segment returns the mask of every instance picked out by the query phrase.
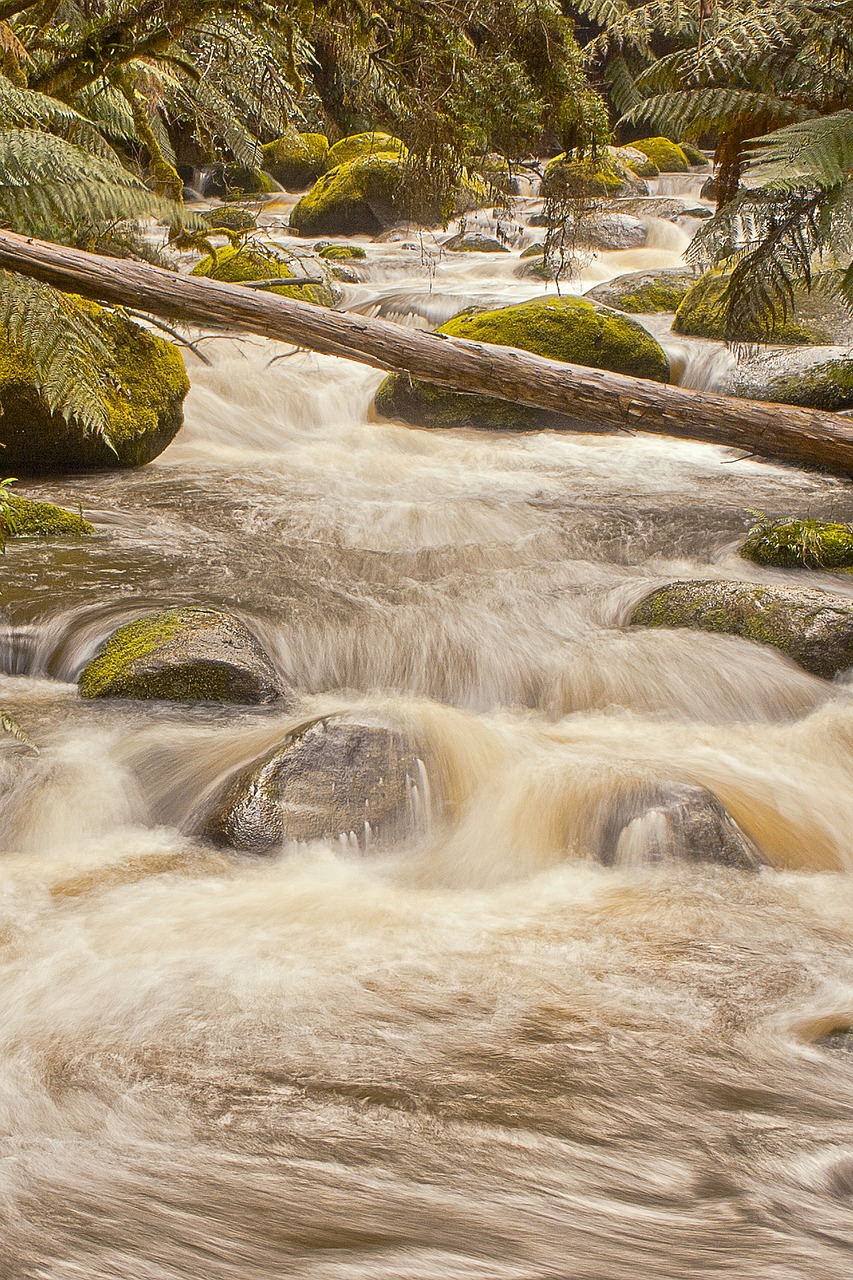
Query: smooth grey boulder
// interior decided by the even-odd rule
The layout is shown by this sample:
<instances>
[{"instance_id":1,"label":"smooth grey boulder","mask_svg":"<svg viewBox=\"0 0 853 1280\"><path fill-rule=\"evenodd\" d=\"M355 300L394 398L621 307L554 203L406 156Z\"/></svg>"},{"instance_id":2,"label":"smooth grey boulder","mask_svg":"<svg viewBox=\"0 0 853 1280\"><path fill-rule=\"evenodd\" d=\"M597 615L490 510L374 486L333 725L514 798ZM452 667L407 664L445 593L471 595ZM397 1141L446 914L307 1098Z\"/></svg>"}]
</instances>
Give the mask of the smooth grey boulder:
<instances>
[{"instance_id":1,"label":"smooth grey boulder","mask_svg":"<svg viewBox=\"0 0 853 1280\"><path fill-rule=\"evenodd\" d=\"M771 401L837 412L853 409L853 346L836 345L786 349L760 352L735 365L728 378L727 393L749 399ZM850 338L853 343L853 319Z\"/></svg>"},{"instance_id":2,"label":"smooth grey boulder","mask_svg":"<svg viewBox=\"0 0 853 1280\"><path fill-rule=\"evenodd\" d=\"M676 861L692 863L706 862L743 870L754 870L767 863L759 849L741 829L716 796L707 788L690 783L664 781L641 784L616 796L599 833L599 859L607 865L633 866Z\"/></svg>"},{"instance_id":3,"label":"smooth grey boulder","mask_svg":"<svg viewBox=\"0 0 853 1280\"><path fill-rule=\"evenodd\" d=\"M615 200L610 207L614 213L627 214L637 217L652 217L664 220L673 221L686 214L687 203L684 199L677 196L647 196L622 198Z\"/></svg>"},{"instance_id":4,"label":"smooth grey boulder","mask_svg":"<svg viewBox=\"0 0 853 1280\"><path fill-rule=\"evenodd\" d=\"M84 669L79 678L80 695L89 698L129 698L145 700L200 701L259 704L275 701L282 693L276 673L259 643L240 620L220 610L190 606L149 614L117 629L104 643L96 656Z\"/></svg>"},{"instance_id":5,"label":"smooth grey boulder","mask_svg":"<svg viewBox=\"0 0 853 1280\"><path fill-rule=\"evenodd\" d=\"M687 267L651 269L628 273L594 287L584 295L588 299L619 310L634 314L647 314L659 312L674 312L687 292L695 282L696 276L692 269Z\"/></svg>"},{"instance_id":6,"label":"smooth grey boulder","mask_svg":"<svg viewBox=\"0 0 853 1280\"><path fill-rule=\"evenodd\" d=\"M310 721L293 731L286 741L228 781L214 801L203 828L203 836L217 846L255 854L268 853L285 843L335 839L365 849L386 846L413 833L417 826L422 802L420 787L426 770L414 743L397 728L337 716Z\"/></svg>"},{"instance_id":7,"label":"smooth grey boulder","mask_svg":"<svg viewBox=\"0 0 853 1280\"><path fill-rule=\"evenodd\" d=\"M445 251L462 252L509 253L508 248L497 238L475 231L462 233L453 236L441 246Z\"/></svg>"},{"instance_id":8,"label":"smooth grey boulder","mask_svg":"<svg viewBox=\"0 0 853 1280\"><path fill-rule=\"evenodd\" d=\"M767 587L748 582L714 581L684 581L667 585L652 592L632 611L629 624L651 627L688 628L735 635L779 649L811 674L828 679L853 666L853 601L814 589L794 587Z\"/></svg>"}]
</instances>

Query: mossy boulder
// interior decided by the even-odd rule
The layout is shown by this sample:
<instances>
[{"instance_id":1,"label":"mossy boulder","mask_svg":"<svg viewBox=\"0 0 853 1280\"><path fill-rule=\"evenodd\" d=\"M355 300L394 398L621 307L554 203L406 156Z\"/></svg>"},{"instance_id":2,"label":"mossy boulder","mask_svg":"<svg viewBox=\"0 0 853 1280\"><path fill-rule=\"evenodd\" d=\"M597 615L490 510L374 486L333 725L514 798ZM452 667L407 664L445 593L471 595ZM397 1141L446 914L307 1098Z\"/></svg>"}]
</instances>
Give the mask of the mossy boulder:
<instances>
[{"instance_id":1,"label":"mossy boulder","mask_svg":"<svg viewBox=\"0 0 853 1280\"><path fill-rule=\"evenodd\" d=\"M701 150L691 143L682 140L677 144L686 157L691 167L703 167L709 163L709 159Z\"/></svg>"},{"instance_id":2,"label":"mossy boulder","mask_svg":"<svg viewBox=\"0 0 853 1280\"><path fill-rule=\"evenodd\" d=\"M281 691L274 669L260 645L241 621L222 611L190 606L146 615L116 630L78 677L82 697L259 704L273 702Z\"/></svg>"},{"instance_id":3,"label":"mossy boulder","mask_svg":"<svg viewBox=\"0 0 853 1280\"><path fill-rule=\"evenodd\" d=\"M220 229L239 233L257 230L257 221L254 215L247 210L234 206L219 206L204 212L200 216L214 231Z\"/></svg>"},{"instance_id":4,"label":"mossy boulder","mask_svg":"<svg viewBox=\"0 0 853 1280\"><path fill-rule=\"evenodd\" d=\"M661 173L669 173L688 172L691 166L687 156L681 146L664 137L659 136L636 141L631 144L633 148L642 152L654 163Z\"/></svg>"},{"instance_id":5,"label":"mossy boulder","mask_svg":"<svg viewBox=\"0 0 853 1280\"><path fill-rule=\"evenodd\" d=\"M247 196L271 194L277 189L269 174L258 168L236 164L217 164L206 177L204 188L204 196L216 196L226 199L237 199Z\"/></svg>"},{"instance_id":6,"label":"mossy boulder","mask_svg":"<svg viewBox=\"0 0 853 1280\"><path fill-rule=\"evenodd\" d=\"M318 133L299 133L293 132L264 145L262 149L262 167L287 191L304 191L326 170L329 151L329 142L326 135Z\"/></svg>"},{"instance_id":7,"label":"mossy boulder","mask_svg":"<svg viewBox=\"0 0 853 1280\"><path fill-rule=\"evenodd\" d=\"M208 254L193 268L192 275L233 283L280 278L295 283L269 286L268 291L279 295L325 306L333 306L337 300L337 296L331 284L298 285L299 275L276 251L273 246L255 245L256 246L230 246L217 250L215 259ZM316 278L314 271L307 273Z\"/></svg>"},{"instance_id":8,"label":"mossy boulder","mask_svg":"<svg viewBox=\"0 0 853 1280\"><path fill-rule=\"evenodd\" d=\"M406 735L388 725L338 716L306 722L293 731L285 742L228 781L213 803L202 833L212 844L254 854L269 853L285 843L332 839L367 851L411 835L416 821L415 789L424 770L417 748Z\"/></svg>"},{"instance_id":9,"label":"mossy boulder","mask_svg":"<svg viewBox=\"0 0 853 1280\"><path fill-rule=\"evenodd\" d=\"M348 244L334 244L319 242L315 247L315 252L323 259L335 261L366 260L366 250L360 246Z\"/></svg>"},{"instance_id":10,"label":"mossy boulder","mask_svg":"<svg viewBox=\"0 0 853 1280\"><path fill-rule=\"evenodd\" d=\"M564 153L557 155L545 166L539 194L546 200L605 200L632 193L647 191L644 183L608 151L600 155L597 160L572 160Z\"/></svg>"},{"instance_id":11,"label":"mossy boulder","mask_svg":"<svg viewBox=\"0 0 853 1280\"><path fill-rule=\"evenodd\" d=\"M660 171L652 159L643 152L632 146L622 146L609 148L613 158L639 177L645 179L657 178Z\"/></svg>"},{"instance_id":12,"label":"mossy boulder","mask_svg":"<svg viewBox=\"0 0 853 1280\"><path fill-rule=\"evenodd\" d=\"M844 523L807 520L764 520L752 530L739 550L743 557L756 563L791 569L834 570L853 569L853 525Z\"/></svg>"},{"instance_id":13,"label":"mossy boulder","mask_svg":"<svg viewBox=\"0 0 853 1280\"><path fill-rule=\"evenodd\" d=\"M811 348L761 352L737 364L728 379L727 393L745 398L777 402L835 412L853 409L853 361L849 346L815 346Z\"/></svg>"},{"instance_id":14,"label":"mossy boulder","mask_svg":"<svg viewBox=\"0 0 853 1280\"><path fill-rule=\"evenodd\" d=\"M376 131L361 133L342 138L329 149L326 158L326 168L331 169L337 166L362 157L383 154L400 157L407 155L407 149L401 139L383 132Z\"/></svg>"},{"instance_id":15,"label":"mossy boulder","mask_svg":"<svg viewBox=\"0 0 853 1280\"><path fill-rule=\"evenodd\" d=\"M665 382L669 375L668 361L660 345L645 329L627 317L575 297L545 297L503 308L485 311L465 310L440 327L437 332L478 342L506 345L554 359ZM490 397L457 393L394 373L384 380L375 397L375 408L381 416L427 427L479 427L538 430L551 426L587 430L592 429L556 413L524 407Z\"/></svg>"},{"instance_id":16,"label":"mossy boulder","mask_svg":"<svg viewBox=\"0 0 853 1280\"><path fill-rule=\"evenodd\" d=\"M728 336L732 340L746 342L759 342L768 340L766 334L746 323L733 333L726 335L723 297L728 281L727 275L711 271L701 277L685 295L677 310L673 324L673 331L688 336L695 336L722 340ZM782 321L772 332L772 342L782 344L799 344L829 341L826 331L817 326L801 323L795 316Z\"/></svg>"},{"instance_id":17,"label":"mossy boulder","mask_svg":"<svg viewBox=\"0 0 853 1280\"><path fill-rule=\"evenodd\" d=\"M584 295L588 299L622 311L634 314L648 314L675 311L688 291L695 282L695 273L689 268L675 267L654 269L629 273L597 286Z\"/></svg>"},{"instance_id":18,"label":"mossy boulder","mask_svg":"<svg viewBox=\"0 0 853 1280\"><path fill-rule=\"evenodd\" d=\"M6 491L3 501L9 510L4 519L6 538L75 538L95 533L94 527L79 514L70 512L63 508L50 503L31 500L19 494Z\"/></svg>"},{"instance_id":19,"label":"mossy boulder","mask_svg":"<svg viewBox=\"0 0 853 1280\"><path fill-rule=\"evenodd\" d=\"M605 865L632 866L671 862L706 863L742 870L756 870L767 862L753 842L741 829L717 797L705 787L677 781L649 781L617 788L610 799L594 844L599 858Z\"/></svg>"},{"instance_id":20,"label":"mossy boulder","mask_svg":"<svg viewBox=\"0 0 853 1280\"><path fill-rule=\"evenodd\" d=\"M136 467L151 461L167 447L183 424L182 404L190 385L180 353L174 344L153 334L123 316L77 300L99 323L101 336L109 350L111 379L105 398L110 443L90 432L74 418L69 422L48 407L36 385L35 368L28 354L6 337L0 337L0 440L4 473L22 477Z\"/></svg>"},{"instance_id":21,"label":"mossy boulder","mask_svg":"<svg viewBox=\"0 0 853 1280\"><path fill-rule=\"evenodd\" d=\"M736 635L755 642L775 647L812 674L829 679L853 665L853 602L817 590L791 587L766 587L747 582L709 581L684 581L665 586L653 592L635 608L630 618L630 624L650 627L687 628Z\"/></svg>"}]
</instances>

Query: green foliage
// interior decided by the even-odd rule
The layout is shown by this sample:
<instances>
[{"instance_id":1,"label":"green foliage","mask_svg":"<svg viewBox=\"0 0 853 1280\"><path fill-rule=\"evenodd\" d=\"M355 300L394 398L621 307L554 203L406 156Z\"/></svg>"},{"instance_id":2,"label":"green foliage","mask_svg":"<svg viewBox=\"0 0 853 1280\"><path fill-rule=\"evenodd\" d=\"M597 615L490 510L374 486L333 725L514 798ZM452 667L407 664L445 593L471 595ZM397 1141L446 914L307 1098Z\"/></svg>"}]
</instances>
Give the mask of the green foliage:
<instances>
[{"instance_id":1,"label":"green foliage","mask_svg":"<svg viewBox=\"0 0 853 1280\"><path fill-rule=\"evenodd\" d=\"M192 274L226 282L235 283L281 279L290 283L279 286L271 283L269 292L303 301L329 306L334 304L336 293L326 278L322 283L316 283L319 264L313 260L308 260L314 269L306 274L313 283L299 284L299 275L306 275L304 259L294 254L287 255L277 245L261 240L253 240L245 245L234 245L218 250L214 256L205 256L193 269Z\"/></svg>"},{"instance_id":2,"label":"green foliage","mask_svg":"<svg viewBox=\"0 0 853 1280\"><path fill-rule=\"evenodd\" d=\"M758 564L789 568L803 568L815 570L853 569L853 525L812 520L771 520L763 516L760 522L750 529L748 537L739 549L740 555Z\"/></svg>"}]
</instances>

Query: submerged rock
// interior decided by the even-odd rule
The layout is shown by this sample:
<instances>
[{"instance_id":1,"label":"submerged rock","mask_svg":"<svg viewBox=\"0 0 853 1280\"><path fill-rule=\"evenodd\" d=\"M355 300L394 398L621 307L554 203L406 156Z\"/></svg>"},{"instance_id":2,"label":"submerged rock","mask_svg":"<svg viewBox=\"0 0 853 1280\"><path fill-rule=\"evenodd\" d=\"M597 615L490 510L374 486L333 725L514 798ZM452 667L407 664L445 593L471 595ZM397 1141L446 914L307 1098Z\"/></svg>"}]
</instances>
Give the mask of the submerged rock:
<instances>
[{"instance_id":1,"label":"submerged rock","mask_svg":"<svg viewBox=\"0 0 853 1280\"><path fill-rule=\"evenodd\" d=\"M227 246L217 251L216 257L206 256L193 268L191 275L232 283L279 278L290 283L269 286L268 292L323 306L334 306L340 296L330 283L298 285L299 273L272 248L261 245L245 246ZM301 272L313 279L323 275L323 270L315 260L300 258L298 262L309 269Z\"/></svg>"},{"instance_id":2,"label":"submerged rock","mask_svg":"<svg viewBox=\"0 0 853 1280\"><path fill-rule=\"evenodd\" d=\"M291 841L338 840L364 848L388 845L413 833L418 817L416 789L424 770L415 746L403 733L386 725L356 721L349 718L331 717L309 722L293 732L286 741L230 781L215 801L204 827L204 836L216 845L260 855Z\"/></svg>"},{"instance_id":3,"label":"submerged rock","mask_svg":"<svg viewBox=\"0 0 853 1280\"><path fill-rule=\"evenodd\" d=\"M142 466L161 453L176 435L183 422L182 404L190 385L178 347L122 316L78 300L99 323L100 335L110 353L111 379L105 398L110 442L90 432L75 418L69 422L49 408L36 385L35 367L28 354L7 337L0 337L0 439L3 473L23 477Z\"/></svg>"},{"instance_id":4,"label":"submerged rock","mask_svg":"<svg viewBox=\"0 0 853 1280\"><path fill-rule=\"evenodd\" d=\"M282 693L274 670L264 650L242 622L231 615L218 610L187 605L144 616L114 632L79 676L79 692L86 698L114 697L148 700L228 702L260 705L274 700Z\"/></svg>"},{"instance_id":5,"label":"submerged rock","mask_svg":"<svg viewBox=\"0 0 853 1280\"><path fill-rule=\"evenodd\" d=\"M625 312L637 314L664 312L674 312L687 292L695 282L695 273L685 266L644 270L625 274L595 287L584 295L588 299Z\"/></svg>"},{"instance_id":6,"label":"submerged rock","mask_svg":"<svg viewBox=\"0 0 853 1280\"><path fill-rule=\"evenodd\" d=\"M307 189L325 170L330 147L327 135L316 133L299 133L293 132L262 146L263 168L287 191L301 191Z\"/></svg>"},{"instance_id":7,"label":"submerged rock","mask_svg":"<svg viewBox=\"0 0 853 1280\"><path fill-rule=\"evenodd\" d=\"M653 592L635 608L630 618L630 624L652 627L687 628L731 634L779 649L810 673L829 679L853 665L853 602L817 590L793 587L767 587L745 582L713 581L685 581L668 585Z\"/></svg>"},{"instance_id":8,"label":"submerged rock","mask_svg":"<svg viewBox=\"0 0 853 1280\"><path fill-rule=\"evenodd\" d=\"M853 525L812 520L795 520L775 521L763 520L750 534L739 550L743 557L760 564L789 568L800 568L820 570L836 570L853 568Z\"/></svg>"},{"instance_id":9,"label":"submerged rock","mask_svg":"<svg viewBox=\"0 0 853 1280\"><path fill-rule=\"evenodd\" d=\"M662 136L658 136L634 141L631 145L635 150L639 150L653 162L661 173L668 173L689 172L691 166L688 158L681 146Z\"/></svg>"},{"instance_id":10,"label":"submerged rock","mask_svg":"<svg viewBox=\"0 0 853 1280\"><path fill-rule=\"evenodd\" d=\"M696 863L705 862L745 870L755 870L767 862L759 850L740 828L716 796L703 786L667 781L642 784L615 797L599 836L599 857L606 865L633 866L676 861Z\"/></svg>"},{"instance_id":11,"label":"submerged rock","mask_svg":"<svg viewBox=\"0 0 853 1280\"><path fill-rule=\"evenodd\" d=\"M836 412L853 408L853 360L849 346L819 346L810 348L760 352L734 366L726 390L730 394L744 398L771 401Z\"/></svg>"},{"instance_id":12,"label":"submerged rock","mask_svg":"<svg viewBox=\"0 0 853 1280\"><path fill-rule=\"evenodd\" d=\"M441 326L437 332L481 342L512 346L549 358L665 382L669 374L668 360L659 344L645 329L628 317L577 297L547 297L489 311L466 310ZM375 408L381 416L427 427L479 427L538 430L551 426L589 430L588 426L552 412L521 406L487 396L456 393L400 374L391 374L381 385L375 397Z\"/></svg>"},{"instance_id":13,"label":"submerged rock","mask_svg":"<svg viewBox=\"0 0 853 1280\"><path fill-rule=\"evenodd\" d=\"M59 538L79 537L94 534L95 528L79 514L73 513L53 504L29 499L17 493L11 493L7 491L3 500L8 508L5 534L6 538L54 537Z\"/></svg>"}]
</instances>

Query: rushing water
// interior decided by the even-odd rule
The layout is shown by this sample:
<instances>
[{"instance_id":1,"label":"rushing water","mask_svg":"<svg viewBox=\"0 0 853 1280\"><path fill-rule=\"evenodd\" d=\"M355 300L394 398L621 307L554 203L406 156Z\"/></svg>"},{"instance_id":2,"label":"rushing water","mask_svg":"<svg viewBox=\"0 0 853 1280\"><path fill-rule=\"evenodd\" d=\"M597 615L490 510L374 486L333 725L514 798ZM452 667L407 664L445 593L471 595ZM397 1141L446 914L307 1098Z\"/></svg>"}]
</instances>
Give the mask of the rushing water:
<instances>
[{"instance_id":1,"label":"rushing water","mask_svg":"<svg viewBox=\"0 0 853 1280\"><path fill-rule=\"evenodd\" d=\"M378 375L350 363L222 336L205 342L210 368L187 356L193 381L183 433L157 462L137 473L54 482L27 491L82 507L99 529L91 543L10 545L5 564L0 702L41 746L38 757L7 741L0 749L4 835L0 929L0 1274L4 1280L365 1280L665 1280L709 1275L777 1280L847 1277L853 1248L853 1052L840 1029L853 1024L853 684L812 679L776 652L728 636L624 629L631 606L654 584L680 575L801 582L745 564L734 552L754 510L853 519L849 485L663 437L417 431L369 418ZM366 707L405 725L437 763L450 806L405 846L368 857L338 843L284 849L279 857L244 861L213 852L193 837L195 817L221 778L274 743L304 714ZM73 680L113 627L150 607L188 601L226 605L249 621L301 701L287 712L81 703ZM654 778L710 786L770 860L762 874L673 865L603 868L589 860L589 831L620 785ZM369 245L363 283L348 287L347 306L433 325L472 299L517 300L542 291L512 275L526 231L510 257L436 256L434 246ZM573 289L645 265L679 262L687 233L668 224L647 249L599 255ZM679 340L654 321L684 384L713 387L729 357L715 344ZM853 597L850 578L826 577L830 590Z\"/></svg>"}]
</instances>

